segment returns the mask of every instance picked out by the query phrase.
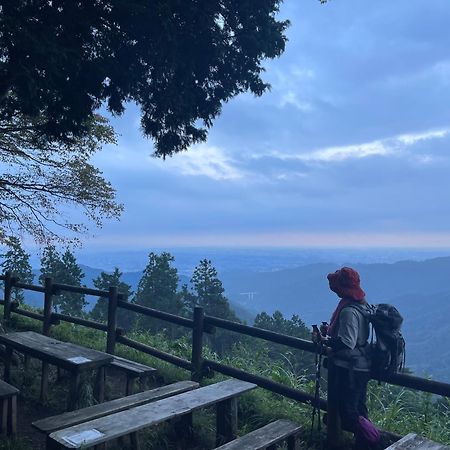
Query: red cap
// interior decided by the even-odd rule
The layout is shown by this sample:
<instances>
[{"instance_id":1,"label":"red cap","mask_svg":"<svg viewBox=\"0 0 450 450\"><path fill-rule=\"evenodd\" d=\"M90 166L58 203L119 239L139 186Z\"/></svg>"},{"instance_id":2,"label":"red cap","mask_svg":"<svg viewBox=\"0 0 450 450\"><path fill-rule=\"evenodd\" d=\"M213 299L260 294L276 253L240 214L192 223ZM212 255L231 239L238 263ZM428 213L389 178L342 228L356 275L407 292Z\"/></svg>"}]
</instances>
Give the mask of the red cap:
<instances>
[{"instance_id":1,"label":"red cap","mask_svg":"<svg viewBox=\"0 0 450 450\"><path fill-rule=\"evenodd\" d=\"M348 267L343 267L335 272L327 275L327 279L329 280L329 288L341 298L349 298L358 301L364 299L365 293L360 286L360 277L357 271Z\"/></svg>"}]
</instances>

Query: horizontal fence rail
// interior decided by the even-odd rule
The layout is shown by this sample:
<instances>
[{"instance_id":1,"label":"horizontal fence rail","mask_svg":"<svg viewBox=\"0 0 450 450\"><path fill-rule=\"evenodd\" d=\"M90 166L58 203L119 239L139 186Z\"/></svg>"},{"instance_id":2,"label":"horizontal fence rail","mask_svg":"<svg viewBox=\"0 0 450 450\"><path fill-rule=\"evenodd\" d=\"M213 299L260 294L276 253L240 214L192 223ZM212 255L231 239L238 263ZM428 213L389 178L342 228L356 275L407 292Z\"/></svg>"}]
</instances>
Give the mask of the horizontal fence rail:
<instances>
[{"instance_id":1,"label":"horizontal fence rail","mask_svg":"<svg viewBox=\"0 0 450 450\"><path fill-rule=\"evenodd\" d=\"M328 439L337 441L338 435L330 436L331 428L336 431L330 424L335 422L336 406L323 399L317 399L310 394L274 381L272 379L250 373L203 357L203 338L205 333L214 333L217 328L283 345L310 353L316 353L317 346L310 341L206 315L200 307L194 308L193 319L183 317L126 301L124 295L118 292L116 287L111 287L108 291L57 283L47 277L43 286L22 283L8 271L4 275L0 275L0 281L4 281L4 299L0 301L0 305L4 305L4 321L9 322L13 313L43 322L43 334L49 335L51 326L63 321L105 332L107 336L106 352L114 354L116 343L129 347L162 360L189 371L193 380L200 381L207 373L212 371L254 383L263 388L296 401L317 406L324 410L328 410ZM125 336L122 329L117 326L117 316L119 308L164 321L192 330L192 353L190 361L160 350ZM69 292L108 298L108 319L106 324L83 318L71 316L54 311L52 298L62 292ZM397 373L387 377L371 377L376 380L399 386L442 396L450 397L450 384L401 373ZM22 308L12 300L12 292L14 288L44 293L43 314ZM333 402L330 395L329 402Z\"/></svg>"},{"instance_id":2,"label":"horizontal fence rail","mask_svg":"<svg viewBox=\"0 0 450 450\"><path fill-rule=\"evenodd\" d=\"M123 301L118 301L118 306L122 308L154 318L166 321L171 323L189 328L193 328L193 321L189 319L144 306L136 304Z\"/></svg>"},{"instance_id":3,"label":"horizontal fence rail","mask_svg":"<svg viewBox=\"0 0 450 450\"><path fill-rule=\"evenodd\" d=\"M310 404L315 404L315 397L301 390L292 388L264 377L246 372L214 361L205 359L205 366L217 372L236 378L256 384L260 387L264 388L273 392L300 402ZM319 405L322 410L327 410L327 402L323 399L319 399Z\"/></svg>"},{"instance_id":4,"label":"horizontal fence rail","mask_svg":"<svg viewBox=\"0 0 450 450\"><path fill-rule=\"evenodd\" d=\"M57 313L52 313L52 323L56 324L59 321L63 321L95 329L106 332L108 328L107 325L102 323L91 320L70 316L65 314Z\"/></svg>"},{"instance_id":5,"label":"horizontal fence rail","mask_svg":"<svg viewBox=\"0 0 450 450\"><path fill-rule=\"evenodd\" d=\"M117 336L117 342L124 345L155 357L165 361L173 364L177 366L190 371L192 369L192 365L190 361L184 359L167 353L157 349L124 336Z\"/></svg>"},{"instance_id":6,"label":"horizontal fence rail","mask_svg":"<svg viewBox=\"0 0 450 450\"><path fill-rule=\"evenodd\" d=\"M100 290L86 287L78 286L67 285L65 284L53 283L53 288L55 295L58 295L58 291L62 291L81 294L94 296L101 297L109 297L109 291ZM123 295L122 294L118 294L118 298L122 299Z\"/></svg>"},{"instance_id":7,"label":"horizontal fence rail","mask_svg":"<svg viewBox=\"0 0 450 450\"><path fill-rule=\"evenodd\" d=\"M246 335L263 339L275 343L281 344L298 349L314 353L316 350L316 345L310 341L278 333L263 329L234 322L210 316L205 315L204 320L206 324L209 324L215 327L224 329Z\"/></svg>"}]
</instances>

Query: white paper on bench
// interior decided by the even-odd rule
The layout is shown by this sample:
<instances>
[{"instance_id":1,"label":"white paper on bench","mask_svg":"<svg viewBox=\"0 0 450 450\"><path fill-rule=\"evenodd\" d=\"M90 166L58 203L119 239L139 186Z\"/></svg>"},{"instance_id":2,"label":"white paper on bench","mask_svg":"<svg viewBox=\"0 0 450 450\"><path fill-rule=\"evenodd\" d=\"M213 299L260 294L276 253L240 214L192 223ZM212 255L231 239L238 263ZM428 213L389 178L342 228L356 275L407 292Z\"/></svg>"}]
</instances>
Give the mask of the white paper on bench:
<instances>
[{"instance_id":1,"label":"white paper on bench","mask_svg":"<svg viewBox=\"0 0 450 450\"><path fill-rule=\"evenodd\" d=\"M87 430L79 433L68 436L63 437L64 440L70 444L74 445L78 445L82 444L87 443L103 436L104 436L104 434L95 429L90 429L92 430Z\"/></svg>"},{"instance_id":2,"label":"white paper on bench","mask_svg":"<svg viewBox=\"0 0 450 450\"><path fill-rule=\"evenodd\" d=\"M77 364L85 363L86 362L90 362L91 360L87 358L80 356L76 357L67 358L67 360Z\"/></svg>"}]
</instances>

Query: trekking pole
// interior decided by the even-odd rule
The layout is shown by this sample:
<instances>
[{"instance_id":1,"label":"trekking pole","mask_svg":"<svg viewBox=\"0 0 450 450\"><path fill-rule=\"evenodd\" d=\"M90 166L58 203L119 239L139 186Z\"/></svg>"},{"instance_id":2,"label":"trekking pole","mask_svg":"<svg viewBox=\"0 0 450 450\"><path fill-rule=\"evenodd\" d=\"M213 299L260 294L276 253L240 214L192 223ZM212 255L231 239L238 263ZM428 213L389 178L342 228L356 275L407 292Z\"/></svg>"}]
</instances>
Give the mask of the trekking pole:
<instances>
[{"instance_id":1,"label":"trekking pole","mask_svg":"<svg viewBox=\"0 0 450 450\"><path fill-rule=\"evenodd\" d=\"M316 325L313 325L313 332L317 333L319 341L316 342L315 361L315 387L313 409L312 414L310 436L310 440L312 441L315 419L316 414L318 420L317 429L320 435L320 441L321 439L321 422L320 399L320 386L321 374L322 352L322 342L320 336L320 332Z\"/></svg>"}]
</instances>

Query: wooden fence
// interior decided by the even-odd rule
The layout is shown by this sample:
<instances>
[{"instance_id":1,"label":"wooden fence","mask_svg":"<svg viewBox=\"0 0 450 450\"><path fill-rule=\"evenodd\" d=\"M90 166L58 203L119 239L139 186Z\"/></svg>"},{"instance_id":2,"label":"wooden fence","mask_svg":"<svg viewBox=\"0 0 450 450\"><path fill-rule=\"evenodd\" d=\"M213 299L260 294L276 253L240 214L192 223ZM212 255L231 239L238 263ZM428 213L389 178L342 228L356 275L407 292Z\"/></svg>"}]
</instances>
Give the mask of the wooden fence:
<instances>
[{"instance_id":1,"label":"wooden fence","mask_svg":"<svg viewBox=\"0 0 450 450\"><path fill-rule=\"evenodd\" d=\"M4 322L9 323L12 313L43 321L42 334L49 335L52 326L62 321L84 326L106 332L106 352L114 355L117 342L190 371L193 380L200 381L207 372L214 371L246 381L252 382L263 388L297 401L311 405L315 405L328 412L327 428L329 441L336 444L340 439L340 424L333 392L328 392L328 400L322 399L317 400L307 392L287 386L264 377L214 361L204 358L203 353L203 337L205 333L212 334L218 328L257 338L312 353L316 353L317 347L312 342L298 338L210 316L206 315L201 307L195 307L192 320L144 306L127 302L115 286L106 291L57 283L47 277L43 286L20 283L19 279L13 276L10 272L6 272L0 279L4 281L4 299L0 300L0 304L4 305ZM192 347L191 360L187 360L126 337L124 330L117 326L117 317L119 308L188 328L192 330ZM108 306L107 324L54 312L52 306L52 298L63 291L107 298ZM450 384L405 374L398 373L388 377L375 379L399 386L443 396L450 397ZM23 309L11 300L13 287L44 293L43 314Z\"/></svg>"}]
</instances>

